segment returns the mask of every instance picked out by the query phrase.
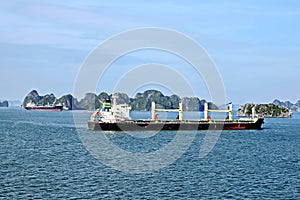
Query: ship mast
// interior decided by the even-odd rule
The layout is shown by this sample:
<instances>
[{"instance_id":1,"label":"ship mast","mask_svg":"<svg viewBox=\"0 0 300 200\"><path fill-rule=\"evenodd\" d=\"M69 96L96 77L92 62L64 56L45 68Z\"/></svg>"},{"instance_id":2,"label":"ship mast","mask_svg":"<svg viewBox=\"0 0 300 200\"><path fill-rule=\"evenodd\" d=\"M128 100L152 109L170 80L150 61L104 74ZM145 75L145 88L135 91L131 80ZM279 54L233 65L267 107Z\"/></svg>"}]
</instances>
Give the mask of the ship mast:
<instances>
[{"instance_id":1,"label":"ship mast","mask_svg":"<svg viewBox=\"0 0 300 200\"><path fill-rule=\"evenodd\" d=\"M205 120L209 120L208 115L209 112L213 112L218 113L224 112L229 114L228 119L228 120L232 120L233 112L232 113L233 108L232 103L229 103L228 108L227 110L218 110L208 109L208 104L209 103L205 102L204 107L204 118Z\"/></svg>"}]
</instances>

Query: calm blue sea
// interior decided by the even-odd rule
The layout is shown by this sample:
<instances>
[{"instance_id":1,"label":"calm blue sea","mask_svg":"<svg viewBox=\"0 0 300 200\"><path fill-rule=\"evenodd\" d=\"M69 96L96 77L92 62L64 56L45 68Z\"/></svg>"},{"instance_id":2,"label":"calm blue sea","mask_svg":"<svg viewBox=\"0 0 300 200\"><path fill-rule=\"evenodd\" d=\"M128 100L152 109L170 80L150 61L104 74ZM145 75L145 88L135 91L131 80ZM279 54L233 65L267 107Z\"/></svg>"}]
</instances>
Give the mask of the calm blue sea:
<instances>
[{"instance_id":1,"label":"calm blue sea","mask_svg":"<svg viewBox=\"0 0 300 200\"><path fill-rule=\"evenodd\" d=\"M215 146L205 158L199 158L199 149L207 132L197 131L191 144L179 159L168 165L156 171L145 173L130 173L117 170L103 164L90 153L82 142L73 121L73 113L68 111L56 113L37 112L14 108L2 108L0 112L0 199L141 199L235 199L247 198L254 199L300 199L300 113L295 113L293 119L265 119L263 130L223 131ZM78 129L92 140L97 137L103 135L120 148L132 152L149 152L164 148L175 136L176 132L160 132L150 137L137 137L121 132L117 133L111 132L106 133L89 131L86 124L90 114L83 112L73 111L82 117L82 123L78 124ZM131 113L134 118L144 117L145 113ZM184 132L187 138L194 133ZM141 132L137 134L143 135L145 133Z\"/></svg>"}]
</instances>

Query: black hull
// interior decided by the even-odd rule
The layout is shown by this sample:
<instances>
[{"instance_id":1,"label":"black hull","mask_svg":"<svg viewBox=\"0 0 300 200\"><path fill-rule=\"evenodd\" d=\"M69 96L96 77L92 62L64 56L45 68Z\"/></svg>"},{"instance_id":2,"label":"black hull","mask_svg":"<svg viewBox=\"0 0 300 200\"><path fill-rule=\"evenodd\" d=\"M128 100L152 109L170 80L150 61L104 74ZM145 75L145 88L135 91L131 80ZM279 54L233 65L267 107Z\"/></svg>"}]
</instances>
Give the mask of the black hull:
<instances>
[{"instance_id":1,"label":"black hull","mask_svg":"<svg viewBox=\"0 0 300 200\"><path fill-rule=\"evenodd\" d=\"M41 111L55 112L59 112L63 110L63 106L36 106L32 107L25 107L26 110Z\"/></svg>"},{"instance_id":2,"label":"black hull","mask_svg":"<svg viewBox=\"0 0 300 200\"><path fill-rule=\"evenodd\" d=\"M254 121L242 121L238 120L226 121L190 121L188 120L180 121L133 121L135 120L113 123L108 123L88 121L88 128L91 130L115 131L149 131L172 130L234 130L257 129L261 129L261 127L264 122L264 118L260 118Z\"/></svg>"}]
</instances>

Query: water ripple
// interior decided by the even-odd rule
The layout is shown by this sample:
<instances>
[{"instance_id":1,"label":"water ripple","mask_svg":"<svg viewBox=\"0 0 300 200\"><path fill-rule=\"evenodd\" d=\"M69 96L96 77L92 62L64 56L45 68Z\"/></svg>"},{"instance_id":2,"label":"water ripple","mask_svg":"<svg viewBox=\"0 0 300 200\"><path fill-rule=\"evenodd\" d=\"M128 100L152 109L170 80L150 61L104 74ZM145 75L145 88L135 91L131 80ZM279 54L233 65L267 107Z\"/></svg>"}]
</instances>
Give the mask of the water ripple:
<instances>
[{"instance_id":1,"label":"water ripple","mask_svg":"<svg viewBox=\"0 0 300 200\"><path fill-rule=\"evenodd\" d=\"M300 157L299 152L300 136L298 132L300 123L299 118L289 120L285 119L266 119L265 129L258 131L224 131L212 152L201 160L198 156L199 150L204 134L200 131L187 151L174 163L158 171L152 173L136 174L128 174L114 170L102 164L89 153L79 139L72 118L72 114L68 112L56 113L34 113L17 110L2 109L0 116L0 198L7 199L132 199L225 199L229 198L248 199L300 199ZM175 133L169 132L164 132L148 138L133 138L126 134L113 134L107 135L113 143L126 150L137 152L150 152L159 149L173 139ZM90 132L82 127L82 132L89 135L91 139L102 132Z\"/></svg>"}]
</instances>

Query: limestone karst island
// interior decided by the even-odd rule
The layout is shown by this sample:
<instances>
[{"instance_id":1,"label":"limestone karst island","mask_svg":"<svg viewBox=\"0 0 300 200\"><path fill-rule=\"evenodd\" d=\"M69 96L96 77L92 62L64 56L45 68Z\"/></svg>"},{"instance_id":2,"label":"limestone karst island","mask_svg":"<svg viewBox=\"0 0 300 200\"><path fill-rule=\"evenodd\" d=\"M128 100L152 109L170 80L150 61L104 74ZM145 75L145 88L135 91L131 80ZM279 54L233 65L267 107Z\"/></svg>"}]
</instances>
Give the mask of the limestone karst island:
<instances>
[{"instance_id":1,"label":"limestone karst island","mask_svg":"<svg viewBox=\"0 0 300 200\"><path fill-rule=\"evenodd\" d=\"M79 100L70 94L67 94L57 98L53 93L42 96L35 90L33 90L27 94L23 101L23 107L30 103L36 105L42 106L58 104L61 105L64 110L94 110L102 107L102 102L109 98L117 104L126 104L130 106L131 110L144 111L151 111L151 102L155 102L157 107L161 109L178 109L179 103L181 101L183 111L204 111L204 106L207 101L203 99L199 99L198 97L180 97L174 94L175 95L168 96L157 90L147 90L141 93L137 93L134 98L130 98L126 93L118 93L110 94L103 92L99 94L89 93L86 94L83 99ZM292 117L292 112L300 112L300 100L294 104L288 101L282 102L276 99L272 103L266 104L258 104L248 103L239 107L236 116L250 116L254 114L261 117L284 118L288 118ZM213 103L208 101L209 109L220 109ZM8 106L7 100L0 103L0 106ZM256 113L252 113L253 107L255 112Z\"/></svg>"}]
</instances>

